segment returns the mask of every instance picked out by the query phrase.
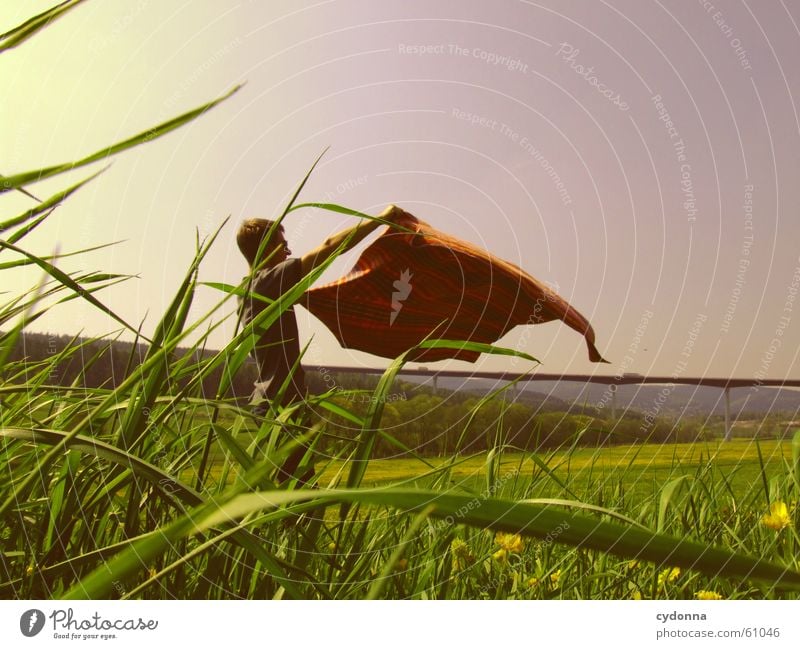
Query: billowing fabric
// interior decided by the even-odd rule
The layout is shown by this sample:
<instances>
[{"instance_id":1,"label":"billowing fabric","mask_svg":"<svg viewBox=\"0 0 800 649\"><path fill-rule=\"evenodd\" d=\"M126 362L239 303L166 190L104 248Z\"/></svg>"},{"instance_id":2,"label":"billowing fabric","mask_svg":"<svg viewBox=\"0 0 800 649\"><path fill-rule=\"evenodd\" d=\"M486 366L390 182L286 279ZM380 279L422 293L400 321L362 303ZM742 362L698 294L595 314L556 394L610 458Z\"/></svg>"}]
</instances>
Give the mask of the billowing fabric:
<instances>
[{"instance_id":1,"label":"billowing fabric","mask_svg":"<svg viewBox=\"0 0 800 649\"><path fill-rule=\"evenodd\" d=\"M376 241L365 250L350 273L337 281L308 291L302 303L333 332L342 346L393 359L428 338L435 338L493 343L517 325L536 324L560 319L585 337L591 361L604 362L594 345L595 335L589 322L556 293L521 269L463 241L439 231L405 211L395 222L414 233L387 228ZM409 360L432 361L453 358L474 362L480 353L461 349L420 349L409 354Z\"/></svg>"}]
</instances>

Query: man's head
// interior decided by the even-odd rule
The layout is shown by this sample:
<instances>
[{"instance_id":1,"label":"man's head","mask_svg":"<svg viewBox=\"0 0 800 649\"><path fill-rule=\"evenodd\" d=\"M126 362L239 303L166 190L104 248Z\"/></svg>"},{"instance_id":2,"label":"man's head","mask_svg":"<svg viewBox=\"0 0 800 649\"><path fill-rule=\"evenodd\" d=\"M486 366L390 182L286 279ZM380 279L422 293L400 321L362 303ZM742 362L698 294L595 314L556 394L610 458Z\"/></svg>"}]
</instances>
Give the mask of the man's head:
<instances>
[{"instance_id":1,"label":"man's head","mask_svg":"<svg viewBox=\"0 0 800 649\"><path fill-rule=\"evenodd\" d=\"M279 225L273 229L274 222L266 219L254 218L243 221L237 234L237 243L240 250L252 268L256 267L261 260L268 259L266 266L273 266L286 260L291 253L285 238L283 226ZM262 247L262 242L272 228L272 234ZM256 259L260 247L262 251L260 257Z\"/></svg>"}]
</instances>

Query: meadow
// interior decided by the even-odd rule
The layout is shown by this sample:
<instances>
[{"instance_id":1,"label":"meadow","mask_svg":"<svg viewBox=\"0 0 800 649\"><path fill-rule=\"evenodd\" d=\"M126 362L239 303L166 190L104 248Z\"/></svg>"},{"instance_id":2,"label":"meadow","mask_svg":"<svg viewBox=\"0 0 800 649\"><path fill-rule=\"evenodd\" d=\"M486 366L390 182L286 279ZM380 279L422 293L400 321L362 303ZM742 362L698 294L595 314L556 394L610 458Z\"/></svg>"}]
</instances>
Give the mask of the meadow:
<instances>
[{"instance_id":1,"label":"meadow","mask_svg":"<svg viewBox=\"0 0 800 649\"><path fill-rule=\"evenodd\" d=\"M677 444L643 444L597 448L573 448L544 453L535 462L528 454L512 451L505 452L498 464L500 475L514 473L536 484L537 492L563 496L564 485L569 484L572 491L597 499L603 491L620 488L630 495L635 494L639 500L654 496L665 481L683 476L691 480L698 472L714 474L726 480L737 493L761 491L760 496L765 499L762 477L768 482L779 475L792 458L791 442L776 440L762 441L741 439L725 443L720 440ZM381 459L370 462L364 477L364 484L375 487L394 483L425 481L418 476L429 471L427 464L441 465L446 459L405 459ZM451 472L452 480L462 487L476 489L485 482L486 455L479 454L463 459ZM340 469L339 462L320 476L323 481Z\"/></svg>"},{"instance_id":2,"label":"meadow","mask_svg":"<svg viewBox=\"0 0 800 649\"><path fill-rule=\"evenodd\" d=\"M0 218L1 270L35 265L46 278L32 290L0 294L0 593L5 598L460 598L794 598L800 586L797 496L800 489L800 434L791 442L715 442L588 449L573 443L554 449L519 453L504 440L502 414L485 424L488 452L468 455L458 446L442 458L421 457L382 428L384 410L405 354L389 364L362 413L346 409L333 390L261 417L238 405L229 388L252 350L259 327L267 327L321 275L327 264L312 272L211 356L195 355L233 308L244 287L198 282L198 270L220 231L197 243L196 257L175 283L172 302L151 331L131 324L104 305L101 292L131 279L112 272L63 272L51 255L26 249L25 236L45 223L55 207L99 175L94 172L23 212ZM23 331L63 302L76 300L113 316L127 336L147 346L143 360L130 359L127 378L108 388L53 384L53 369L66 357L80 358L88 373L95 361L79 339L45 360L11 359ZM234 95L229 94L78 160L2 177L0 195L94 164L173 131ZM0 37L0 54L27 41L82 0L63 3ZM308 448L303 464L316 466L315 480L278 482L275 470L301 443ZM536 362L521 352L475 343L429 339L421 347L457 347ZM280 216L312 207L368 218L372 217L338 205L297 203L305 178ZM197 291L214 291L219 302L194 320L188 317ZM373 460L377 443L393 448L403 459ZM494 395L473 404L465 432ZM333 420L310 412L348 421L354 434L343 437ZM217 375L213 391L203 381Z\"/></svg>"}]
</instances>

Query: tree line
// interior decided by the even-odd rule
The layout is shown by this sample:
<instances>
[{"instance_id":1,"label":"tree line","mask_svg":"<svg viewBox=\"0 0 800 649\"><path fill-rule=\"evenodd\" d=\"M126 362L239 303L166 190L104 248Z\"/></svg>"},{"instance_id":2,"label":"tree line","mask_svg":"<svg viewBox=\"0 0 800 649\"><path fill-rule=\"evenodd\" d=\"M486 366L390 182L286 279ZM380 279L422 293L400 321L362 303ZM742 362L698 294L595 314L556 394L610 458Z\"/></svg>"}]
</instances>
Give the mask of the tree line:
<instances>
[{"instance_id":1,"label":"tree line","mask_svg":"<svg viewBox=\"0 0 800 649\"><path fill-rule=\"evenodd\" d=\"M594 446L639 443L667 443L686 442L716 436L715 428L709 425L710 418L685 418L677 421L667 417L648 419L636 411L628 410L620 417L613 419L608 409L599 409L583 404L570 404L556 400L552 403L525 403L522 396L515 401L511 392L490 399L469 391L432 390L429 386L397 380L389 393L383 397L382 431L376 443L375 455L381 457L394 456L403 448L427 456L448 455L455 452L476 453L501 445L526 450L555 448L567 445ZM24 333L9 359L23 362L31 373L37 372L37 364L44 364L51 369L43 385L78 386L113 389L142 363L147 351L146 345L103 339L79 339L64 335ZM378 377L364 374L344 374L307 368L306 378L311 395L328 393L330 401L358 416L364 416L373 400ZM333 439L342 444L359 433L359 429L351 420L317 406L315 416L324 419ZM248 361L232 380L230 395L243 405L247 403L257 376L255 364ZM223 369L218 368L203 380L202 394L216 396ZM187 362L199 363L215 353L194 349L176 351L176 356Z\"/></svg>"}]
</instances>

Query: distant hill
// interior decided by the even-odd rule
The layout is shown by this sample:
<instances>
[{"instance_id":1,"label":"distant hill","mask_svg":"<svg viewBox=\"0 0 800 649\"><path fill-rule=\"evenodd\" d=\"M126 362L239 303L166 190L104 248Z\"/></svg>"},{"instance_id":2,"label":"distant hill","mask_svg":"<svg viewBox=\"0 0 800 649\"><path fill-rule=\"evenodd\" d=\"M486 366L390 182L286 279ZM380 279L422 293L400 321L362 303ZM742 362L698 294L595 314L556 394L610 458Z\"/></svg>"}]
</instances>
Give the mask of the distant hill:
<instances>
[{"instance_id":1,"label":"distant hill","mask_svg":"<svg viewBox=\"0 0 800 649\"><path fill-rule=\"evenodd\" d=\"M648 384L644 385L623 385L617 387L616 406L619 411L629 409L645 413L658 408L658 414L724 415L724 399L722 390L711 387L683 385L673 386L663 399L659 395L668 386ZM530 405L542 405L543 409L564 409L582 407L589 409L607 409L611 407L611 396L606 385L589 383L534 381L523 384L516 399ZM730 390L732 416L778 412L797 413L800 409L800 390L781 388L759 387L758 389L746 388L734 388ZM441 377L437 381L438 387L456 391L467 391L479 396L501 387L502 382L481 378L469 379ZM409 381L423 381L421 377L403 377Z\"/></svg>"}]
</instances>

